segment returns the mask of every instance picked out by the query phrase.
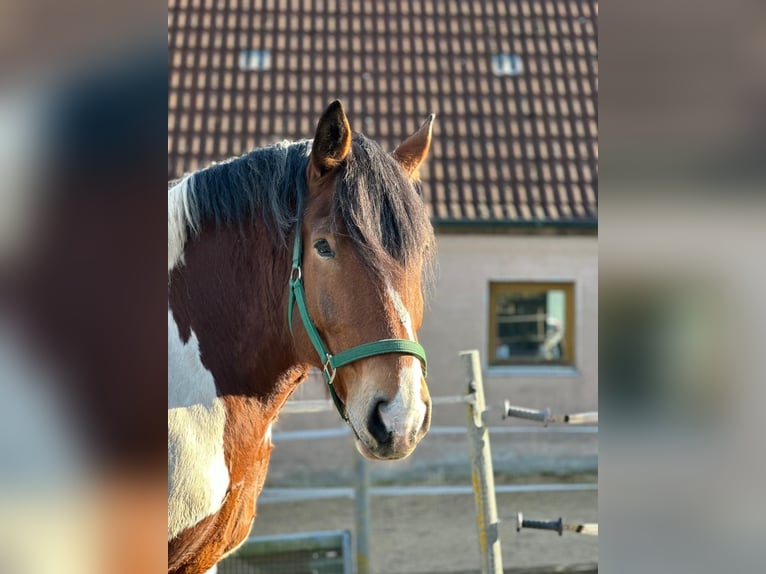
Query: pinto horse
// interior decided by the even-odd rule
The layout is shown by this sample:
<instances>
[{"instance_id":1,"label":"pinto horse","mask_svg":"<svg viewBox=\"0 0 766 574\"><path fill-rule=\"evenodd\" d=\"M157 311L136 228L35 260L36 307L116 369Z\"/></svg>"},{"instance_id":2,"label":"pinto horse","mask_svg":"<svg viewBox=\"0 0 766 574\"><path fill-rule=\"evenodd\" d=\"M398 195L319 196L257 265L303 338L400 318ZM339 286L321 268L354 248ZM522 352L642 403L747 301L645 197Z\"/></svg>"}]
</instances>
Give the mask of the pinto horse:
<instances>
[{"instance_id":1,"label":"pinto horse","mask_svg":"<svg viewBox=\"0 0 766 574\"><path fill-rule=\"evenodd\" d=\"M264 485L271 449L271 426L288 398L313 367L321 369L341 417L351 426L359 452L371 459L398 459L408 456L430 428L431 398L425 383L426 357L415 336L422 322L425 289L436 251L433 229L416 185L418 168L425 159L431 142L433 115L390 154L373 141L352 131L341 104L335 100L321 116L313 140L277 144L195 173L169 186L168 199L168 495L168 572L188 574L206 572L247 537L255 517L257 497Z\"/></svg>"}]
</instances>

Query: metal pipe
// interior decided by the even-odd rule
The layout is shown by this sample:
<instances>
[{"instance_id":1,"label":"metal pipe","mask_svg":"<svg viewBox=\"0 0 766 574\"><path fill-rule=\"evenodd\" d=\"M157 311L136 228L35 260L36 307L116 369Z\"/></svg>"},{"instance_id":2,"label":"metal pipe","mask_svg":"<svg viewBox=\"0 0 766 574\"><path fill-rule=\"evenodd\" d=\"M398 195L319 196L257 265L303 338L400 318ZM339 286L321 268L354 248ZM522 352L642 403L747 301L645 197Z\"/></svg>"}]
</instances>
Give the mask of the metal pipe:
<instances>
[{"instance_id":1,"label":"metal pipe","mask_svg":"<svg viewBox=\"0 0 766 574\"><path fill-rule=\"evenodd\" d=\"M503 418L511 417L529 420L535 420L545 424L552 423L583 424L598 424L598 412L596 411L559 415L552 415L550 409L546 408L542 410L533 409L511 405L507 399L504 403Z\"/></svg>"},{"instance_id":2,"label":"metal pipe","mask_svg":"<svg viewBox=\"0 0 766 574\"><path fill-rule=\"evenodd\" d=\"M315 488L289 487L283 488L265 487L259 498L259 504L273 504L300 501L334 499L350 499L355 498L355 488L347 487L319 487ZM466 485L445 485L423 486L378 486L369 487L369 497L396 497L451 496L474 494L473 486ZM509 494L547 492L571 492L598 491L598 483L581 483L563 484L550 483L541 484L495 485L495 494Z\"/></svg>"},{"instance_id":3,"label":"metal pipe","mask_svg":"<svg viewBox=\"0 0 766 574\"><path fill-rule=\"evenodd\" d=\"M468 394L474 398L467 406L467 424L469 443L472 460L472 479L476 509L483 574L502 574L503 570L492 462L488 429L483 418L486 408L479 355L478 350L460 352L460 355L464 363L468 386Z\"/></svg>"},{"instance_id":4,"label":"metal pipe","mask_svg":"<svg viewBox=\"0 0 766 574\"><path fill-rule=\"evenodd\" d=\"M565 425L552 427L545 429L539 426L493 426L488 428L491 436L503 434L539 434L543 433L558 434L598 434L598 426L569 426ZM288 431L273 431L272 439L274 443L279 443L292 441L315 440L352 436L352 432L348 426L322 429L292 430ZM466 430L464 426L432 426L428 432L429 436L460 435L465 435Z\"/></svg>"},{"instance_id":5,"label":"metal pipe","mask_svg":"<svg viewBox=\"0 0 766 574\"><path fill-rule=\"evenodd\" d=\"M575 533L593 536L598 536L598 523L580 523L574 524L564 523L561 517L556 520L546 521L525 519L522 513L518 512L516 516L516 531L520 532L522 528L545 530L558 532L560 537L565 530Z\"/></svg>"},{"instance_id":6,"label":"metal pipe","mask_svg":"<svg viewBox=\"0 0 766 574\"><path fill-rule=\"evenodd\" d=\"M431 398L432 405L459 404L465 404L471 402L472 398L470 395L465 395L463 396L440 396Z\"/></svg>"},{"instance_id":7,"label":"metal pipe","mask_svg":"<svg viewBox=\"0 0 766 574\"><path fill-rule=\"evenodd\" d=\"M511 405L507 399L504 403L503 418L509 417L520 418L528 420L535 420L540 422L547 423L551 416L550 409L539 410L515 406Z\"/></svg>"},{"instance_id":8,"label":"metal pipe","mask_svg":"<svg viewBox=\"0 0 766 574\"><path fill-rule=\"evenodd\" d=\"M592 412L587 412L571 414L564 415L564 422L571 424L598 424L598 411Z\"/></svg>"},{"instance_id":9,"label":"metal pipe","mask_svg":"<svg viewBox=\"0 0 766 574\"><path fill-rule=\"evenodd\" d=\"M365 458L357 452L355 459L356 482L354 495L355 501L356 550L357 574L370 574L370 555L369 544L370 522L369 510L370 490L369 469Z\"/></svg>"},{"instance_id":10,"label":"metal pipe","mask_svg":"<svg viewBox=\"0 0 766 574\"><path fill-rule=\"evenodd\" d=\"M516 519L516 531L520 532L522 528L556 531L561 536L563 533L563 521L561 517L555 521L544 521L524 519L522 513L518 511Z\"/></svg>"}]
</instances>

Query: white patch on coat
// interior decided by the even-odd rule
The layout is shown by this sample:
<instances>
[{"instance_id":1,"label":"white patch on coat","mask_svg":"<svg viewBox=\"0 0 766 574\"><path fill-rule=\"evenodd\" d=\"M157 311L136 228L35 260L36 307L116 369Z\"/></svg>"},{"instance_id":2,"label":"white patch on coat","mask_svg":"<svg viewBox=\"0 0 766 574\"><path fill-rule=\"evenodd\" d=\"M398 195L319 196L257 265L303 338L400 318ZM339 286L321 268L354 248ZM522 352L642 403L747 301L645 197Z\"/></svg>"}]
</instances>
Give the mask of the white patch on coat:
<instances>
[{"instance_id":1,"label":"white patch on coat","mask_svg":"<svg viewBox=\"0 0 766 574\"><path fill-rule=\"evenodd\" d=\"M184 264L183 253L187 238L187 227L194 227L193 206L190 201L190 191L193 176L189 175L168 190L168 274L178 264Z\"/></svg>"},{"instance_id":2,"label":"white patch on coat","mask_svg":"<svg viewBox=\"0 0 766 574\"><path fill-rule=\"evenodd\" d=\"M404 361L405 365L401 367L399 377L399 389L394 399L380 410L381 418L386 428L397 436L406 437L411 433L420 429L423 423L426 413L426 406L421 397L423 375L421 361L416 357L406 357ZM400 321L404 326L410 340L415 340L411 317L398 292L387 281L386 290Z\"/></svg>"},{"instance_id":3,"label":"white patch on coat","mask_svg":"<svg viewBox=\"0 0 766 574\"><path fill-rule=\"evenodd\" d=\"M229 474L224 455L224 430L226 419L224 404L216 395L216 389L213 377L201 362L198 339L193 332L186 344L182 341L177 325L170 310L168 311L168 540L172 539L185 529L192 526L220 509L229 486Z\"/></svg>"},{"instance_id":4,"label":"white patch on coat","mask_svg":"<svg viewBox=\"0 0 766 574\"><path fill-rule=\"evenodd\" d=\"M422 427L426 413L426 405L421 398L422 376L421 362L413 356L412 366L401 366L399 377L399 389L393 400L380 409L381 419L387 429L396 436L406 440L412 433L416 432Z\"/></svg>"},{"instance_id":5,"label":"white patch on coat","mask_svg":"<svg viewBox=\"0 0 766 574\"><path fill-rule=\"evenodd\" d=\"M397 313L399 320L405 327L409 340L415 341L411 317L398 292L393 287L390 282L386 281L386 289L388 296L392 303Z\"/></svg>"}]
</instances>

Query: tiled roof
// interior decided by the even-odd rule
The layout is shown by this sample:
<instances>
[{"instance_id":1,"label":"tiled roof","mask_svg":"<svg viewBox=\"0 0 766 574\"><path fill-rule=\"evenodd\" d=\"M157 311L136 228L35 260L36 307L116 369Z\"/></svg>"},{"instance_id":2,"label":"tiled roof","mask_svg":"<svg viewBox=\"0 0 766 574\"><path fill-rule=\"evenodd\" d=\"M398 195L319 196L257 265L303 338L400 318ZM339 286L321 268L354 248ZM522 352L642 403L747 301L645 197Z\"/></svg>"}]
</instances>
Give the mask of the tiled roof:
<instances>
[{"instance_id":1,"label":"tiled roof","mask_svg":"<svg viewBox=\"0 0 766 574\"><path fill-rule=\"evenodd\" d=\"M343 100L352 126L392 150L404 136L414 131L431 111L437 113L431 154L421 174L433 221L441 223L593 224L597 218L597 22L597 0L433 1L295 0L169 0L169 179L211 163L283 139L311 138L320 112L335 98Z\"/></svg>"}]
</instances>

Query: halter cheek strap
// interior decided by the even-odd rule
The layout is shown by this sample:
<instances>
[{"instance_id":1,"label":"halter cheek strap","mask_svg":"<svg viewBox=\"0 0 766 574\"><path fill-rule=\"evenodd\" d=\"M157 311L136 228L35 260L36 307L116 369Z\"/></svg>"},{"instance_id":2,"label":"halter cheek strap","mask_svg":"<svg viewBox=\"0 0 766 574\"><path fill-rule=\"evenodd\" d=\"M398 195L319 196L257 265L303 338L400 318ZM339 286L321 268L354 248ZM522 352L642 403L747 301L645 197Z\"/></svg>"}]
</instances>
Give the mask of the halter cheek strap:
<instances>
[{"instance_id":1,"label":"halter cheek strap","mask_svg":"<svg viewBox=\"0 0 766 574\"><path fill-rule=\"evenodd\" d=\"M288 318L288 325L293 335L293 308L297 305L303 325L318 355L323 366L323 375L333 401L341 417L348 423L349 419L343 403L337 394L333 384L337 369L341 367L362 359L378 355L389 354L402 354L416 356L421 362L425 377L427 372L427 362L424 348L416 342L402 339L385 339L359 345L333 355L329 352L311 319L307 308L301 268L302 254L301 225L297 223L293 249L292 268L289 283Z\"/></svg>"}]
</instances>

